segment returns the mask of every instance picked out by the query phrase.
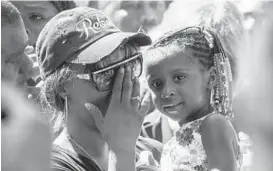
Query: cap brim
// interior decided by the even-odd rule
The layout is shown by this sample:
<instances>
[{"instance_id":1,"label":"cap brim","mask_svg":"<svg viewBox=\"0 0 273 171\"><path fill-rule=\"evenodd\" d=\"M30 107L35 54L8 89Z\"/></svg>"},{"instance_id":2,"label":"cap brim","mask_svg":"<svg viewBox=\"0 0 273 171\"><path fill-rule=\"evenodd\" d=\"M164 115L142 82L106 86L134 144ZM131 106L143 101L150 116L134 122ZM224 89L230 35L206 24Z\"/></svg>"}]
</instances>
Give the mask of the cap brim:
<instances>
[{"instance_id":1,"label":"cap brim","mask_svg":"<svg viewBox=\"0 0 273 171\"><path fill-rule=\"evenodd\" d=\"M136 43L140 46L145 46L150 45L152 41L150 37L143 33L139 33L121 32L117 32L105 36L92 44L88 45L82 52L81 51L77 57L77 63L95 63L99 61L106 56L109 55L117 48L123 43L127 42L128 41L132 41Z\"/></svg>"}]
</instances>

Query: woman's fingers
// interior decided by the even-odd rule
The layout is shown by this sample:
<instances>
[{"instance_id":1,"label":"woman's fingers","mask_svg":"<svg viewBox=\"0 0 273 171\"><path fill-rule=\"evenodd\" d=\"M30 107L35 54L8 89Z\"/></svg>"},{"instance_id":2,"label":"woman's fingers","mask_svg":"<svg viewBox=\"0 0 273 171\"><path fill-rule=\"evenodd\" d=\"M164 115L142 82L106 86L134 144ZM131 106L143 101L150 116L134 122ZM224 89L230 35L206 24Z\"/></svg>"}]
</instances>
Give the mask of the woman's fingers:
<instances>
[{"instance_id":1,"label":"woman's fingers","mask_svg":"<svg viewBox=\"0 0 273 171\"><path fill-rule=\"evenodd\" d=\"M126 68L125 75L123 80L122 95L122 100L121 100L123 103L130 104L131 97L132 93L133 84L132 79L132 71L130 67L128 65Z\"/></svg>"},{"instance_id":2,"label":"woman's fingers","mask_svg":"<svg viewBox=\"0 0 273 171\"><path fill-rule=\"evenodd\" d=\"M139 80L140 79L136 78L133 80L133 86L131 98L131 105L137 109L139 109L140 101L141 103L140 94L140 85Z\"/></svg>"},{"instance_id":3,"label":"woman's fingers","mask_svg":"<svg viewBox=\"0 0 273 171\"><path fill-rule=\"evenodd\" d=\"M115 81L113 86L112 97L112 101L116 101L121 102L122 85L123 84L124 76L125 70L124 72L124 67L120 67L120 68L116 76Z\"/></svg>"},{"instance_id":4,"label":"woman's fingers","mask_svg":"<svg viewBox=\"0 0 273 171\"><path fill-rule=\"evenodd\" d=\"M85 103L85 107L88 111L93 117L94 118L97 129L101 132L103 131L102 128L103 128L102 126L104 122L104 119L102 114L99 108L93 104L91 103Z\"/></svg>"},{"instance_id":5,"label":"woman's fingers","mask_svg":"<svg viewBox=\"0 0 273 171\"><path fill-rule=\"evenodd\" d=\"M144 118L148 112L150 107L150 102L151 104L150 99L150 94L147 90L147 92L145 92L145 94L141 102L140 108L139 111L141 115Z\"/></svg>"}]
</instances>

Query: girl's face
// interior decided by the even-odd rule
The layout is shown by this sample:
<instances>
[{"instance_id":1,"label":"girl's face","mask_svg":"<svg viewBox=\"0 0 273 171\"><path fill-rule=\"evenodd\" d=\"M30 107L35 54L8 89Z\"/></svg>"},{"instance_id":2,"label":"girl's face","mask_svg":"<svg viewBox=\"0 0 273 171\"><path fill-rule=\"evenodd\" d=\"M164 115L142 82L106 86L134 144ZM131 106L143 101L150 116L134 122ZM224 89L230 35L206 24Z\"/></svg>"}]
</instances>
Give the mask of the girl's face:
<instances>
[{"instance_id":1,"label":"girl's face","mask_svg":"<svg viewBox=\"0 0 273 171\"><path fill-rule=\"evenodd\" d=\"M174 54L168 57L164 56L155 58L160 58L157 62L147 65L146 76L147 81L149 86L152 91L152 97L155 104L159 111L174 120L180 122L184 121L190 114L198 111L204 107L207 103L209 98L207 94L208 82L208 76L207 72L197 59L192 55L192 51L189 49L184 52L185 53Z\"/></svg>"},{"instance_id":2,"label":"girl's face","mask_svg":"<svg viewBox=\"0 0 273 171\"><path fill-rule=\"evenodd\" d=\"M38 38L39 34L48 21L53 17L59 13L58 11L52 3L48 1L13 1L12 3L17 7L20 12L24 22L29 38L29 45L34 46L35 46L37 38Z\"/></svg>"}]
</instances>

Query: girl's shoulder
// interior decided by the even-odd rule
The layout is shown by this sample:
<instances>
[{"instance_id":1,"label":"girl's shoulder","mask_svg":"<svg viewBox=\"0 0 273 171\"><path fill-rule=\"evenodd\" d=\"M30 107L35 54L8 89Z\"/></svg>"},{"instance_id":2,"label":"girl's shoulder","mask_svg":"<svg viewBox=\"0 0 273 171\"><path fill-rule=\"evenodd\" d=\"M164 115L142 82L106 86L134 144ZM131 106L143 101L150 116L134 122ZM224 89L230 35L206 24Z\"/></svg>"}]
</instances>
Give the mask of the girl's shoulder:
<instances>
[{"instance_id":1,"label":"girl's shoulder","mask_svg":"<svg viewBox=\"0 0 273 171\"><path fill-rule=\"evenodd\" d=\"M234 128L229 119L227 119L224 115L220 114L214 114L209 116L204 119L201 125L201 133L202 143L204 147L204 149L208 152L213 153L213 151L221 150L227 152L227 155L231 150L235 154L236 160L239 167L241 167L243 156L241 152L238 136Z\"/></svg>"},{"instance_id":2,"label":"girl's shoulder","mask_svg":"<svg viewBox=\"0 0 273 171\"><path fill-rule=\"evenodd\" d=\"M211 127L221 127L219 126L224 127L222 126L227 127L233 128L233 127L229 119L227 119L224 115L216 113L214 113L207 115L202 121L202 126Z\"/></svg>"},{"instance_id":3,"label":"girl's shoulder","mask_svg":"<svg viewBox=\"0 0 273 171\"><path fill-rule=\"evenodd\" d=\"M200 126L200 131L203 135L208 136L214 139L214 138L216 139L220 137L226 139L233 140L231 139L236 139L237 135L235 130L232 124L229 119L227 119L224 115L220 114L211 114L204 118Z\"/></svg>"}]
</instances>

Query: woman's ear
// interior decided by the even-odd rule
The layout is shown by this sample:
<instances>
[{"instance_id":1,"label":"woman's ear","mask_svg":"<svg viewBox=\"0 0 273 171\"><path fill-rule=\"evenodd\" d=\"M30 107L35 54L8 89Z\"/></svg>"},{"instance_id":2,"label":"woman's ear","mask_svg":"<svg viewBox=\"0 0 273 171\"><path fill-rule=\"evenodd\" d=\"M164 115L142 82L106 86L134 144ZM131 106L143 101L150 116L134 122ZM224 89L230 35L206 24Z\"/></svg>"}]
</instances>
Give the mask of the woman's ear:
<instances>
[{"instance_id":1,"label":"woman's ear","mask_svg":"<svg viewBox=\"0 0 273 171\"><path fill-rule=\"evenodd\" d=\"M64 98L67 97L67 93L65 92L60 92L59 94L62 99L66 99Z\"/></svg>"},{"instance_id":2,"label":"woman's ear","mask_svg":"<svg viewBox=\"0 0 273 171\"><path fill-rule=\"evenodd\" d=\"M216 69L215 67L211 67L207 73L208 73L208 83L207 84L209 89L212 89L216 86L218 78L217 80L217 76Z\"/></svg>"},{"instance_id":3,"label":"woman's ear","mask_svg":"<svg viewBox=\"0 0 273 171\"><path fill-rule=\"evenodd\" d=\"M59 90L59 94L62 99L66 99L64 98L68 96L69 82L67 81L62 84L60 89Z\"/></svg>"}]
</instances>

